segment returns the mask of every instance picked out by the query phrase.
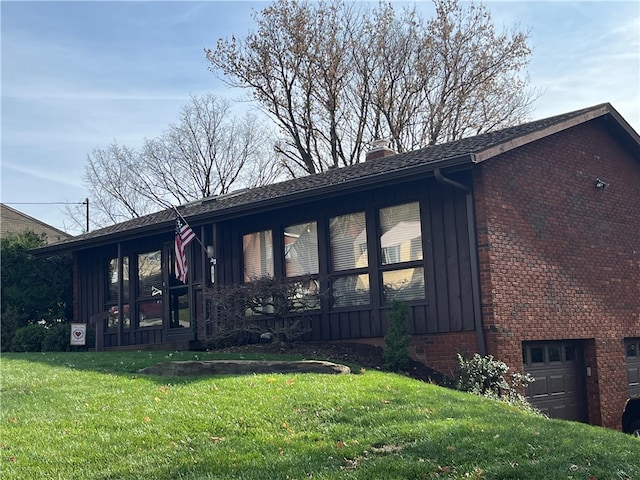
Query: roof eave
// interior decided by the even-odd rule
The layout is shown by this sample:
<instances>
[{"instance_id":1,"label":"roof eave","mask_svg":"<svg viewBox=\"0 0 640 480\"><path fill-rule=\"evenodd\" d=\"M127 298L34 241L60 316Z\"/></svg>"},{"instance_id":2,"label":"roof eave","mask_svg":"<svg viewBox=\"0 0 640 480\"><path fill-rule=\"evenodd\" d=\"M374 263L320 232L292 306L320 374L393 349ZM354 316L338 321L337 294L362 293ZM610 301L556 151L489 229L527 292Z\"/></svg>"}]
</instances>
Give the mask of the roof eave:
<instances>
[{"instance_id":1,"label":"roof eave","mask_svg":"<svg viewBox=\"0 0 640 480\"><path fill-rule=\"evenodd\" d=\"M550 126L531 133L514 138L508 141L491 147L476 153L474 162L478 163L483 162L499 155L549 136L610 113L613 108L608 104L603 104L594 109ZM618 114L619 119L626 123L622 118Z\"/></svg>"},{"instance_id":2,"label":"roof eave","mask_svg":"<svg viewBox=\"0 0 640 480\"><path fill-rule=\"evenodd\" d=\"M474 164L474 157L471 153L428 163L421 163L413 166L366 176L345 182L321 186L266 199L194 215L185 215L192 227L196 227L207 221L216 220L226 220L237 217L250 211L254 213L278 207L288 203L312 200L323 196L340 193L344 191L354 192L373 187L377 185L398 183L408 178L413 178L417 175L432 175L435 169L447 169ZM108 243L128 241L145 235L166 233L174 228L174 219L153 224L141 226L123 231L87 239L80 238L62 243L53 244L35 249L31 252L39 256L55 255L94 248Z\"/></svg>"},{"instance_id":3,"label":"roof eave","mask_svg":"<svg viewBox=\"0 0 640 480\"><path fill-rule=\"evenodd\" d=\"M479 163L485 161L494 157L530 143L600 117L613 120L613 125L616 131L621 134L623 142L629 149L637 160L640 161L640 136L610 103L604 103L593 108L587 112L581 114L532 133L515 138L487 149L476 152L474 162Z\"/></svg>"}]
</instances>

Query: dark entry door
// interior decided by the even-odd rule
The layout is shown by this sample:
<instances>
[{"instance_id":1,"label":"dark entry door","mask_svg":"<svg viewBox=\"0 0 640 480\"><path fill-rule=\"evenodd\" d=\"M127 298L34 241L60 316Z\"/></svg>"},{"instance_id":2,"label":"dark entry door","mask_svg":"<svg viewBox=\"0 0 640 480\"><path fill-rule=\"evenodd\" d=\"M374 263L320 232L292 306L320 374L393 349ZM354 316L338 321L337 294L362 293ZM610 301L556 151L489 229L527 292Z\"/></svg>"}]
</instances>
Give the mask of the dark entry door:
<instances>
[{"instance_id":1,"label":"dark entry door","mask_svg":"<svg viewBox=\"0 0 640 480\"><path fill-rule=\"evenodd\" d=\"M536 379L529 385L526 392L527 400L549 417L583 422L587 421L587 410L582 348L578 342L538 342L523 344L523 358L526 372Z\"/></svg>"},{"instance_id":2,"label":"dark entry door","mask_svg":"<svg viewBox=\"0 0 640 480\"><path fill-rule=\"evenodd\" d=\"M175 272L175 254L173 242L164 244L164 251L167 264L163 270L167 275L164 281L166 288L165 314L167 334L167 339L172 341L183 340L189 340L193 338L192 318L189 286L176 279Z\"/></svg>"}]
</instances>

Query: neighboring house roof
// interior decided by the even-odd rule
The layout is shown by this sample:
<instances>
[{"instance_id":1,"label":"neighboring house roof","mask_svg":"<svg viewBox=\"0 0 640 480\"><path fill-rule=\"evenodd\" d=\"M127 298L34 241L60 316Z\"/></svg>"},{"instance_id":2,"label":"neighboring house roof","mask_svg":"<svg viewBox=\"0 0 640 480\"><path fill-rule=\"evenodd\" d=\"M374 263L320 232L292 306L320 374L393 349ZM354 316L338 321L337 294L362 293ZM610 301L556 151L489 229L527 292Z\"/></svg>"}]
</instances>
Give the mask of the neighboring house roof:
<instances>
[{"instance_id":1,"label":"neighboring house roof","mask_svg":"<svg viewBox=\"0 0 640 480\"><path fill-rule=\"evenodd\" d=\"M4 238L10 235L18 235L27 231L31 231L39 235L44 233L48 244L71 238L71 235L11 207L1 202L0 207L0 238Z\"/></svg>"},{"instance_id":2,"label":"neighboring house roof","mask_svg":"<svg viewBox=\"0 0 640 480\"><path fill-rule=\"evenodd\" d=\"M339 192L367 187L373 185L387 183L444 168L469 166L489 159L510 150L597 118L604 118L611 129L632 152L635 158L640 160L640 137L609 103L591 107L468 138L377 159L273 184L203 199L178 207L181 213L193 227L201 221L217 218L228 218L250 211ZM107 237L114 241L124 240L142 235L165 231L172 227L176 215L172 208L90 232L56 244L38 249L38 253L44 254L84 249L104 243Z\"/></svg>"}]
</instances>

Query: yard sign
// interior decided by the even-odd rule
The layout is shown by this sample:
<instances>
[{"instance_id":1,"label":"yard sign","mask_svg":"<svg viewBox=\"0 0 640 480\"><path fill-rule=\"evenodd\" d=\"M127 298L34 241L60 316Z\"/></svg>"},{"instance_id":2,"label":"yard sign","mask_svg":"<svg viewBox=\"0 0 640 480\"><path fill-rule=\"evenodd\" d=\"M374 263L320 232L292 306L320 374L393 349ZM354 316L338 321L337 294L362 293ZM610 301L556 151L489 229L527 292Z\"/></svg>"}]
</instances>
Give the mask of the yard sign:
<instances>
[{"instance_id":1,"label":"yard sign","mask_svg":"<svg viewBox=\"0 0 640 480\"><path fill-rule=\"evenodd\" d=\"M70 345L86 345L86 324L72 323L71 326L71 332Z\"/></svg>"}]
</instances>

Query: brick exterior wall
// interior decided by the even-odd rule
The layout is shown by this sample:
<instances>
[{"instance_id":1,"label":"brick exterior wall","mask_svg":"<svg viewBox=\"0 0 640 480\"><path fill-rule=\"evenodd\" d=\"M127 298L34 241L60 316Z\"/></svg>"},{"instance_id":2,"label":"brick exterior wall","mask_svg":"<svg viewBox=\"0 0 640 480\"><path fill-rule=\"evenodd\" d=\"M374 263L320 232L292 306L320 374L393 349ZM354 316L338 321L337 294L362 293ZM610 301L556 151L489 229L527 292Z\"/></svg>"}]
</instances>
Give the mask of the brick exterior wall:
<instances>
[{"instance_id":1,"label":"brick exterior wall","mask_svg":"<svg viewBox=\"0 0 640 480\"><path fill-rule=\"evenodd\" d=\"M474 190L477 222L483 317L488 352L514 368L522 370L522 341L582 339L586 367L591 367L591 376L585 379L590 423L618 429L627 394L623 338L640 336L640 164L595 120L545 138L482 163L474 172ZM595 189L595 181L598 177L611 185L605 189Z\"/></svg>"},{"instance_id":2,"label":"brick exterior wall","mask_svg":"<svg viewBox=\"0 0 640 480\"><path fill-rule=\"evenodd\" d=\"M451 377L456 361L456 354L460 353L466 356L471 355L478 351L478 342L476 332L454 332L441 334L413 336L411 340L410 349L410 356L415 360L420 361L433 368Z\"/></svg>"},{"instance_id":3,"label":"brick exterior wall","mask_svg":"<svg viewBox=\"0 0 640 480\"><path fill-rule=\"evenodd\" d=\"M37 234L46 234L46 243L53 243L70 237L71 235L65 233L40 221L20 212L1 204L0 209L0 237L3 238L10 235L17 235L27 231L31 231Z\"/></svg>"}]
</instances>

